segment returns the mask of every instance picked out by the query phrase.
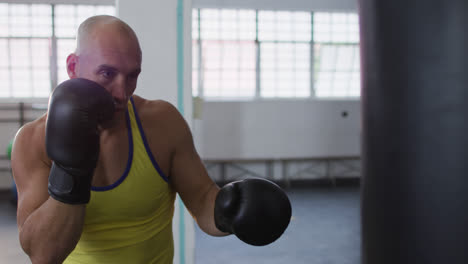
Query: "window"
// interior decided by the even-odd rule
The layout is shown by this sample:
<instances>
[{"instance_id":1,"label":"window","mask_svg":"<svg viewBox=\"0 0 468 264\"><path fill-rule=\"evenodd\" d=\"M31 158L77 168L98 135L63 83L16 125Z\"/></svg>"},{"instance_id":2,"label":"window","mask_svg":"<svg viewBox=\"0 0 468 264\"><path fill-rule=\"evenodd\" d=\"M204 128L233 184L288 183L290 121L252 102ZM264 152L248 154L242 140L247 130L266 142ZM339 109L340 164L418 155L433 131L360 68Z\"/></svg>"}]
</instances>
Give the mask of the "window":
<instances>
[{"instance_id":1,"label":"window","mask_svg":"<svg viewBox=\"0 0 468 264\"><path fill-rule=\"evenodd\" d=\"M327 13L314 13L314 49L315 95L320 98L327 97L358 97L360 94L360 67L358 18L357 14Z\"/></svg>"},{"instance_id":2,"label":"window","mask_svg":"<svg viewBox=\"0 0 468 264\"><path fill-rule=\"evenodd\" d=\"M75 38L78 27L86 18L96 15L115 15L115 6L74 5L56 5L55 8L55 16L54 16L56 28L55 28L57 44L57 48L58 84L69 78L66 70L66 59L69 54L73 52L76 46Z\"/></svg>"},{"instance_id":3,"label":"window","mask_svg":"<svg viewBox=\"0 0 468 264\"><path fill-rule=\"evenodd\" d=\"M78 25L89 16L100 14L115 14L115 6L83 5L26 4L14 4L0 3L0 80L0 97L14 98L23 97L48 97L52 87L68 78L65 65L66 56L75 49L75 36Z\"/></svg>"},{"instance_id":4,"label":"window","mask_svg":"<svg viewBox=\"0 0 468 264\"><path fill-rule=\"evenodd\" d=\"M195 54L201 53L201 76L203 85L197 91L205 97L241 97L239 98L251 97L255 95L256 57L256 27L255 29L256 13L252 10L229 10L201 9L199 23L200 39Z\"/></svg>"},{"instance_id":5,"label":"window","mask_svg":"<svg viewBox=\"0 0 468 264\"><path fill-rule=\"evenodd\" d=\"M359 65L359 31L357 14L345 13L324 13L254 10L216 9L194 9L192 14L193 60L193 95L208 98L308 98L359 97L360 86Z\"/></svg>"},{"instance_id":6,"label":"window","mask_svg":"<svg viewBox=\"0 0 468 264\"><path fill-rule=\"evenodd\" d=\"M309 97L311 93L310 76L310 52L311 30L311 17L310 13L302 12L288 12L258 11L258 37L260 49L260 97Z\"/></svg>"},{"instance_id":7,"label":"window","mask_svg":"<svg viewBox=\"0 0 468 264\"><path fill-rule=\"evenodd\" d=\"M44 97L48 96L50 90L49 57L49 40L52 32L51 13L50 5L40 5L0 4L0 77L2 81L0 92L0 96L5 97Z\"/></svg>"}]
</instances>

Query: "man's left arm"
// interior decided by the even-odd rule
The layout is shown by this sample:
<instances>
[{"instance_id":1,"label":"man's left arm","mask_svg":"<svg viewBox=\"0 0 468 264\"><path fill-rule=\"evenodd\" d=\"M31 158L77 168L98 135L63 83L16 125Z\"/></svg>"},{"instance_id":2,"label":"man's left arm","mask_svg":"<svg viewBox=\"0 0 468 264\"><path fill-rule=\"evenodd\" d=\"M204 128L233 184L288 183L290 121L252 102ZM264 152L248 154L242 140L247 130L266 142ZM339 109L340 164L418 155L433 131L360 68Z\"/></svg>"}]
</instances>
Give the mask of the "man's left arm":
<instances>
[{"instance_id":1,"label":"man's left arm","mask_svg":"<svg viewBox=\"0 0 468 264\"><path fill-rule=\"evenodd\" d=\"M202 230L213 236L222 236L230 233L235 235L243 241L249 244L259 246L270 244L281 236L289 224L292 211L290 202L286 194L279 186L265 179L252 178L229 183L220 189L210 178L200 158L195 149L192 136L189 128L182 116L176 110L171 119L172 123L171 137L174 147L171 163L169 179Z\"/></svg>"},{"instance_id":2,"label":"man's left arm","mask_svg":"<svg viewBox=\"0 0 468 264\"><path fill-rule=\"evenodd\" d=\"M213 236L222 236L229 235L229 233L222 232L215 226L214 210L216 197L220 189L214 181L209 176L204 165L195 148L192 135L188 126L184 119L174 107L169 112L171 125L171 136L174 146L170 165L169 181L180 196L188 210L194 218L201 229L206 233Z\"/></svg>"}]
</instances>

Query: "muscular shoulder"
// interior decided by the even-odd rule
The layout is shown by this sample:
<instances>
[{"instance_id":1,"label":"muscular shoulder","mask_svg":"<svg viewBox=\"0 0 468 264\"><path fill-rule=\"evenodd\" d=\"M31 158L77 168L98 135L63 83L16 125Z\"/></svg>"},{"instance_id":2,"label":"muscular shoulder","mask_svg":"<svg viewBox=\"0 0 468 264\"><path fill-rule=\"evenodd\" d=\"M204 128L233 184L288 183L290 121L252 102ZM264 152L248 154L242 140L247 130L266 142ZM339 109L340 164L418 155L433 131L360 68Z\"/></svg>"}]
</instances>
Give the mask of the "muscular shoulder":
<instances>
[{"instance_id":1,"label":"muscular shoulder","mask_svg":"<svg viewBox=\"0 0 468 264\"><path fill-rule=\"evenodd\" d=\"M147 100L138 96L134 96L135 106L142 121L146 123L151 123L151 124L160 128L165 127L174 129L173 125L174 126L181 125L180 122L183 121L183 118L177 109L170 103L166 101L162 100ZM145 125L151 125L147 124Z\"/></svg>"},{"instance_id":2,"label":"muscular shoulder","mask_svg":"<svg viewBox=\"0 0 468 264\"><path fill-rule=\"evenodd\" d=\"M188 126L185 120L174 105L166 101L160 100L147 100L137 96L134 96L134 102L144 128L150 132L149 134L161 137L160 139L168 140L172 147L178 145L180 140L182 140L187 137L192 137Z\"/></svg>"},{"instance_id":3,"label":"muscular shoulder","mask_svg":"<svg viewBox=\"0 0 468 264\"><path fill-rule=\"evenodd\" d=\"M12 151L12 165L13 167L19 163L24 165L25 163L38 162L44 163L49 166L51 162L46 153L45 146L45 127L47 115L43 115L43 116L31 122L24 125L16 134Z\"/></svg>"},{"instance_id":4,"label":"muscular shoulder","mask_svg":"<svg viewBox=\"0 0 468 264\"><path fill-rule=\"evenodd\" d=\"M142 115L140 113L149 113L153 115L156 114L161 114L176 111L178 110L169 102L162 100L149 100L136 95L133 95L134 102L136 107L140 115Z\"/></svg>"}]
</instances>

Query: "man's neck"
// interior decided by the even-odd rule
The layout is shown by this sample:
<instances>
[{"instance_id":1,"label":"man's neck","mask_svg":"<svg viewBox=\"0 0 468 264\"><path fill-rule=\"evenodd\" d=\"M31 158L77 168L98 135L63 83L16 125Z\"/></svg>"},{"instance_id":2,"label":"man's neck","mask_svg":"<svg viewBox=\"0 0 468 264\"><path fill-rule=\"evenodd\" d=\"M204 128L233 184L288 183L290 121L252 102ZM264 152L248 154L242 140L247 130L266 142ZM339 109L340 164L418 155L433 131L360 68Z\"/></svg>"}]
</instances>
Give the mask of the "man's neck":
<instances>
[{"instance_id":1,"label":"man's neck","mask_svg":"<svg viewBox=\"0 0 468 264\"><path fill-rule=\"evenodd\" d=\"M119 132L121 132L122 129L126 129L126 111L120 111L122 112L117 112L114 116L114 118L105 124L100 128L100 131L101 137L111 136Z\"/></svg>"}]
</instances>

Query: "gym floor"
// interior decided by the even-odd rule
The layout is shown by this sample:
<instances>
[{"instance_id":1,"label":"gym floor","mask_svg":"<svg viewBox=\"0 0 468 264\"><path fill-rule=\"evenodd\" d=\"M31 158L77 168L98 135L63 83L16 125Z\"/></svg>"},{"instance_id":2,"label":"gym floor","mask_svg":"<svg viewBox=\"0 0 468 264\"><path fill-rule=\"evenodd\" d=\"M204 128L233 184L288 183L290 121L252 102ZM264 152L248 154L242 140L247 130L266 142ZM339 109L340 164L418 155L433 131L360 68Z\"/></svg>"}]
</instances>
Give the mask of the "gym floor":
<instances>
[{"instance_id":1,"label":"gym floor","mask_svg":"<svg viewBox=\"0 0 468 264\"><path fill-rule=\"evenodd\" d=\"M353 185L333 187L326 186L314 187L294 187L288 190L293 210L293 218L288 228L282 237L272 244L262 247L249 246L232 236L219 238L213 238L203 233L200 229L196 228L196 244L195 255L197 264L242 263L295 264L357 264L361 263L360 250L360 204L359 187ZM8 192L0 192L0 246L2 250L0 254L0 263L13 263L17 264L30 263L28 258L24 254L19 246L16 224L15 207L10 203Z\"/></svg>"}]
</instances>

